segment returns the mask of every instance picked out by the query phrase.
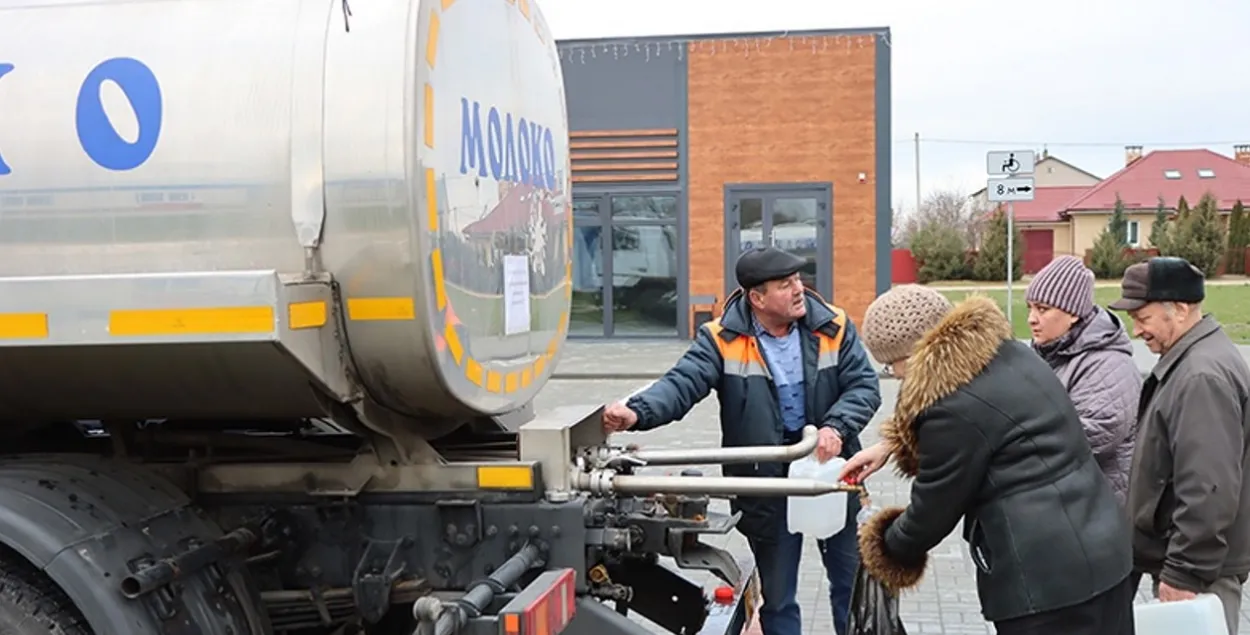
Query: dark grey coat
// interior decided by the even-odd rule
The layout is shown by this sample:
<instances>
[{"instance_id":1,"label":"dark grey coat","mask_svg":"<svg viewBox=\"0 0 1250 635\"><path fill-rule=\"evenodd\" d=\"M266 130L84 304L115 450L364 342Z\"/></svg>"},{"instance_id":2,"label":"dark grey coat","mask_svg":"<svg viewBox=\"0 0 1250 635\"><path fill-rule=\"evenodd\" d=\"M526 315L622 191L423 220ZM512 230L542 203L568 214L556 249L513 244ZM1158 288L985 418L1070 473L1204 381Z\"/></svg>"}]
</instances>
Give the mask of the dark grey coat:
<instances>
[{"instance_id":1,"label":"dark grey coat","mask_svg":"<svg viewBox=\"0 0 1250 635\"><path fill-rule=\"evenodd\" d=\"M1134 527L1133 547L1136 567L1177 588L1201 593L1219 578L1250 573L1250 369L1238 349L1212 317L1206 316L1159 359L1143 388L1138 436L1128 507Z\"/></svg>"}]
</instances>

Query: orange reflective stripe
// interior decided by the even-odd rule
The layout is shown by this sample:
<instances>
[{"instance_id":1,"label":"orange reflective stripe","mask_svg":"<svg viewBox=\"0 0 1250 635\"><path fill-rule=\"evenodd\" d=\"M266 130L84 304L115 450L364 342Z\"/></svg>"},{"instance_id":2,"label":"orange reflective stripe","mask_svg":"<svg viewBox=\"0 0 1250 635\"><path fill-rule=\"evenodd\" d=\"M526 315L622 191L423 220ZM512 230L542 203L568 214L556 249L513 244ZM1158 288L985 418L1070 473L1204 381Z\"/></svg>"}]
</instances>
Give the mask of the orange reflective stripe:
<instances>
[{"instance_id":1,"label":"orange reflective stripe","mask_svg":"<svg viewBox=\"0 0 1250 635\"><path fill-rule=\"evenodd\" d=\"M844 340L847 323L845 313L833 306L825 304L834 314L833 323L837 328L836 336L830 337L822 332L818 332L818 340L819 344L817 364L817 371L828 368L837 366L841 346Z\"/></svg>"},{"instance_id":2,"label":"orange reflective stripe","mask_svg":"<svg viewBox=\"0 0 1250 635\"><path fill-rule=\"evenodd\" d=\"M723 360L727 363L731 362L740 363L765 363L755 338L746 336L739 336L728 342L725 342L720 346Z\"/></svg>"},{"instance_id":3,"label":"orange reflective stripe","mask_svg":"<svg viewBox=\"0 0 1250 635\"><path fill-rule=\"evenodd\" d=\"M722 374L744 377L755 376L772 377L754 338L746 335L740 335L728 341L721 337L723 326L717 322L705 324L722 358Z\"/></svg>"}]
</instances>

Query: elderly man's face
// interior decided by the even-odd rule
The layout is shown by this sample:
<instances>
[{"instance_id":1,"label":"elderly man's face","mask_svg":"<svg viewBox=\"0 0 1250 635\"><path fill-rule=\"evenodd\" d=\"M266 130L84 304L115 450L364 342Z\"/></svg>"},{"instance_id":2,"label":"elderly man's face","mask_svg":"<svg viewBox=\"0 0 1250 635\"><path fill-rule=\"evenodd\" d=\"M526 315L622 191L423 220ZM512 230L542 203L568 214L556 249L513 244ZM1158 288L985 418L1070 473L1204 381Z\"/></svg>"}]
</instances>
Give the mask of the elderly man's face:
<instances>
[{"instance_id":1,"label":"elderly man's face","mask_svg":"<svg viewBox=\"0 0 1250 635\"><path fill-rule=\"evenodd\" d=\"M1150 350L1156 354L1166 353L1188 330L1188 323L1193 311L1198 310L1196 306L1166 302L1152 302L1128 313L1133 322L1133 334L1144 341Z\"/></svg>"},{"instance_id":2,"label":"elderly man's face","mask_svg":"<svg viewBox=\"0 0 1250 635\"><path fill-rule=\"evenodd\" d=\"M806 310L804 295L804 289L799 272L782 279L770 281L749 292L751 305L758 311L778 320L796 320L805 316Z\"/></svg>"}]
</instances>

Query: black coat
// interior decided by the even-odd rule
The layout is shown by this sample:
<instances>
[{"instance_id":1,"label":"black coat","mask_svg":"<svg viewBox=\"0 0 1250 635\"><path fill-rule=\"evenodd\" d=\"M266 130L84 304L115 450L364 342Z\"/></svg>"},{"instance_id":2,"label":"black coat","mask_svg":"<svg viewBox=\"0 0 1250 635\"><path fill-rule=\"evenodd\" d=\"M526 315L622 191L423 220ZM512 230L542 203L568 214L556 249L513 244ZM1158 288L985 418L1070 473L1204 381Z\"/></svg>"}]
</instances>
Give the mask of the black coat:
<instances>
[{"instance_id":1,"label":"black coat","mask_svg":"<svg viewBox=\"0 0 1250 635\"><path fill-rule=\"evenodd\" d=\"M927 552L940 543L963 517L964 532L977 568L978 593L985 619L998 621L1076 605L1112 588L1131 572L1131 526L1097 465L1074 406L1054 372L1028 346L1015 340L1004 315L990 299L976 296L959 305L918 344L908 364L895 413L883 426L883 440L892 448L898 472L914 479L908 507L885 509L860 530L860 544L865 568L895 592L918 585L927 563Z\"/></svg>"}]
</instances>

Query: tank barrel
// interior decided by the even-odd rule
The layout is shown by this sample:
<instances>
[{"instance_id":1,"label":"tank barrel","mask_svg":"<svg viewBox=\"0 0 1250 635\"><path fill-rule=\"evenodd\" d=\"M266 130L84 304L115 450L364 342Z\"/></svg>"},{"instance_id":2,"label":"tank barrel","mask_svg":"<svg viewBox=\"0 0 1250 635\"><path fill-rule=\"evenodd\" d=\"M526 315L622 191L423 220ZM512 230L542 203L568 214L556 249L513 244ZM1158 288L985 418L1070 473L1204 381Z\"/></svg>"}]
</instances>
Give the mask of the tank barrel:
<instances>
[{"instance_id":1,"label":"tank barrel","mask_svg":"<svg viewBox=\"0 0 1250 635\"><path fill-rule=\"evenodd\" d=\"M178 579L194 574L202 569L250 546L259 539L259 532L249 527L242 527L224 535L210 543L190 549L172 557L163 559L124 578L121 583L122 594L129 599L136 599L154 591Z\"/></svg>"},{"instance_id":2,"label":"tank barrel","mask_svg":"<svg viewBox=\"0 0 1250 635\"><path fill-rule=\"evenodd\" d=\"M790 462L809 455L815 450L818 440L818 428L808 425L802 429L802 438L794 444L778 446L754 446L742 447L654 450L640 449L627 453L622 459L650 466L661 466L703 464L729 464L763 462Z\"/></svg>"},{"instance_id":3,"label":"tank barrel","mask_svg":"<svg viewBox=\"0 0 1250 635\"><path fill-rule=\"evenodd\" d=\"M578 489L598 494L629 494L633 495L678 494L716 496L815 496L838 492L863 492L862 486L805 479L756 477L713 477L628 475L614 475L607 471L576 474L575 485Z\"/></svg>"}]
</instances>

